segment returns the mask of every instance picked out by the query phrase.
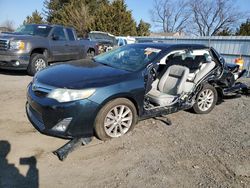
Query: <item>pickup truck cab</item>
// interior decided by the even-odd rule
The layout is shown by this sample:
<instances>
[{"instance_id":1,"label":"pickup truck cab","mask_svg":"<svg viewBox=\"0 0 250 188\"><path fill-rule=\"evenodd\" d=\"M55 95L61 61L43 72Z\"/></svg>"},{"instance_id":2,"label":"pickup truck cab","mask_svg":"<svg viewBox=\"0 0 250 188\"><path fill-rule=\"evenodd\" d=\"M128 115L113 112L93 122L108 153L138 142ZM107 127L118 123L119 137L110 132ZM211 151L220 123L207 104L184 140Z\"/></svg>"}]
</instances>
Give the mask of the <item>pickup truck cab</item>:
<instances>
[{"instance_id":1,"label":"pickup truck cab","mask_svg":"<svg viewBox=\"0 0 250 188\"><path fill-rule=\"evenodd\" d=\"M30 24L22 26L12 33L4 33L0 34L0 69L27 70L30 75L34 75L35 73L48 66L49 63L63 61L73 60L85 58L87 52L86 47L83 41L77 39L76 33L74 29L70 27L66 27L59 25L33 24Z\"/></svg>"}]
</instances>

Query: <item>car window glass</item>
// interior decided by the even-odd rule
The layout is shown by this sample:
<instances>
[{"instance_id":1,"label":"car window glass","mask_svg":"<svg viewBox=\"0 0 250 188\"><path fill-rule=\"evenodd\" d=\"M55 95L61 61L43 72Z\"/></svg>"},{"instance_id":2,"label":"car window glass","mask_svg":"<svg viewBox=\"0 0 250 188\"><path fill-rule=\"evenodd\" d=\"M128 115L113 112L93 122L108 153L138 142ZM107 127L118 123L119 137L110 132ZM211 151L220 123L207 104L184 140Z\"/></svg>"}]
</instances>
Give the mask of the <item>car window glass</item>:
<instances>
[{"instance_id":1,"label":"car window glass","mask_svg":"<svg viewBox=\"0 0 250 188\"><path fill-rule=\"evenodd\" d=\"M105 53L95 57L94 60L98 62L109 66L126 70L131 71L136 71L144 67L150 62L154 60L161 51L161 49L151 48L147 48L143 46L133 46L127 45Z\"/></svg>"},{"instance_id":2,"label":"car window glass","mask_svg":"<svg viewBox=\"0 0 250 188\"><path fill-rule=\"evenodd\" d=\"M119 39L118 46L123 46L123 40L121 39Z\"/></svg>"},{"instance_id":3,"label":"car window glass","mask_svg":"<svg viewBox=\"0 0 250 188\"><path fill-rule=\"evenodd\" d=\"M45 37L47 37L50 32L52 27L51 26L43 25L36 25L30 24L32 25L24 25L18 28L15 32L16 33L24 34L33 35Z\"/></svg>"},{"instance_id":4,"label":"car window glass","mask_svg":"<svg viewBox=\"0 0 250 188\"><path fill-rule=\"evenodd\" d=\"M56 27L54 30L52 35L59 37L58 38L58 40L66 40L66 38L63 28L59 27Z\"/></svg>"},{"instance_id":5,"label":"car window glass","mask_svg":"<svg viewBox=\"0 0 250 188\"><path fill-rule=\"evenodd\" d=\"M70 41L74 41L75 39L74 34L72 30L73 29L67 28L66 31L67 29L67 33Z\"/></svg>"}]
</instances>

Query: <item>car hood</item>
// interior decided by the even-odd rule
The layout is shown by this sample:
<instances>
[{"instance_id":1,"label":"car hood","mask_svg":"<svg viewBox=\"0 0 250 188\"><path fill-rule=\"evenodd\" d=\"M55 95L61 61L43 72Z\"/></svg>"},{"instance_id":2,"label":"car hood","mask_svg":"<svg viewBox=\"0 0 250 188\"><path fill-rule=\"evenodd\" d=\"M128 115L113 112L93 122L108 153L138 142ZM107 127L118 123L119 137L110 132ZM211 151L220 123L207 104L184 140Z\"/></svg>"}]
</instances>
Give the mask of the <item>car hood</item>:
<instances>
[{"instance_id":1,"label":"car hood","mask_svg":"<svg viewBox=\"0 0 250 188\"><path fill-rule=\"evenodd\" d=\"M0 35L0 39L13 40L27 40L37 38L42 38L44 37L30 35L26 35L15 33L1 33Z\"/></svg>"},{"instance_id":2,"label":"car hood","mask_svg":"<svg viewBox=\"0 0 250 188\"><path fill-rule=\"evenodd\" d=\"M81 60L74 62L69 62L66 64L61 64L52 66L37 73L34 79L40 83L50 86L58 88L78 89L102 87L121 82L125 80L131 79L132 72L127 71L123 70L114 68L104 65L95 62L91 60Z\"/></svg>"}]
</instances>

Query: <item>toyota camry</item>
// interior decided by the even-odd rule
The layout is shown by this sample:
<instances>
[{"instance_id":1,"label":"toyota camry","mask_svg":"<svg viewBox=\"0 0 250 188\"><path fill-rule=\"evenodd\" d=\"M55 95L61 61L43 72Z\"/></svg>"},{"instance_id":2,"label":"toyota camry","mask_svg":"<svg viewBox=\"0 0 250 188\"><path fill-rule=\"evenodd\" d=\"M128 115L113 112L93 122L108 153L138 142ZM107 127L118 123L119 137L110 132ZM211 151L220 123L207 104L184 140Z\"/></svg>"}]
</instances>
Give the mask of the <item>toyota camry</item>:
<instances>
[{"instance_id":1,"label":"toyota camry","mask_svg":"<svg viewBox=\"0 0 250 188\"><path fill-rule=\"evenodd\" d=\"M97 136L100 140L105 140L122 136L133 129L133 128L139 120L150 118L177 112L181 110L191 109L196 113L201 114L205 114L209 113L223 96L232 93L236 93L245 94L249 93L249 88L236 80L244 74L244 71L240 71L237 65L229 66L225 63L223 58L217 53L215 49L200 45L192 45L188 44L172 45L156 43L144 43L127 45L97 56L92 59L57 65L47 68L37 73L27 89L27 100L26 109L28 118L35 128L42 133L47 135L65 138L88 137Z\"/></svg>"}]
</instances>

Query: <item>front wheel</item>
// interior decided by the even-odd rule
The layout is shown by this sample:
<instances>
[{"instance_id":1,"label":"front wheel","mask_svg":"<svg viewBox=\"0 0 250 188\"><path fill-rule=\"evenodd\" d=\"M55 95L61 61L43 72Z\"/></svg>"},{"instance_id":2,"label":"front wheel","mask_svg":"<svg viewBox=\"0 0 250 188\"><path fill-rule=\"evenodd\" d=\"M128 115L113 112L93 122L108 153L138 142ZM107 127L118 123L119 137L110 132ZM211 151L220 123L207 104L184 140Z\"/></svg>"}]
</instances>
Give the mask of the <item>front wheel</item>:
<instances>
[{"instance_id":1,"label":"front wheel","mask_svg":"<svg viewBox=\"0 0 250 188\"><path fill-rule=\"evenodd\" d=\"M193 109L195 113L200 114L206 114L212 111L216 104L218 99L218 95L217 91L212 85L208 84L207 84L203 86L202 90L198 93L195 104L194 103Z\"/></svg>"},{"instance_id":2,"label":"front wheel","mask_svg":"<svg viewBox=\"0 0 250 188\"><path fill-rule=\"evenodd\" d=\"M114 138L120 137L124 135L128 132L132 130L135 125L137 121L137 112L135 107L133 103L127 99L123 98L119 98L111 101L104 106L99 112L96 118L95 125L95 130L96 136L100 139L104 141L109 139Z\"/></svg>"},{"instance_id":3,"label":"front wheel","mask_svg":"<svg viewBox=\"0 0 250 188\"><path fill-rule=\"evenodd\" d=\"M29 75L33 76L39 71L47 67L48 64L47 61L46 57L42 54L39 54L36 53L32 54L30 58L30 62L28 67L28 71L27 69Z\"/></svg>"}]
</instances>

